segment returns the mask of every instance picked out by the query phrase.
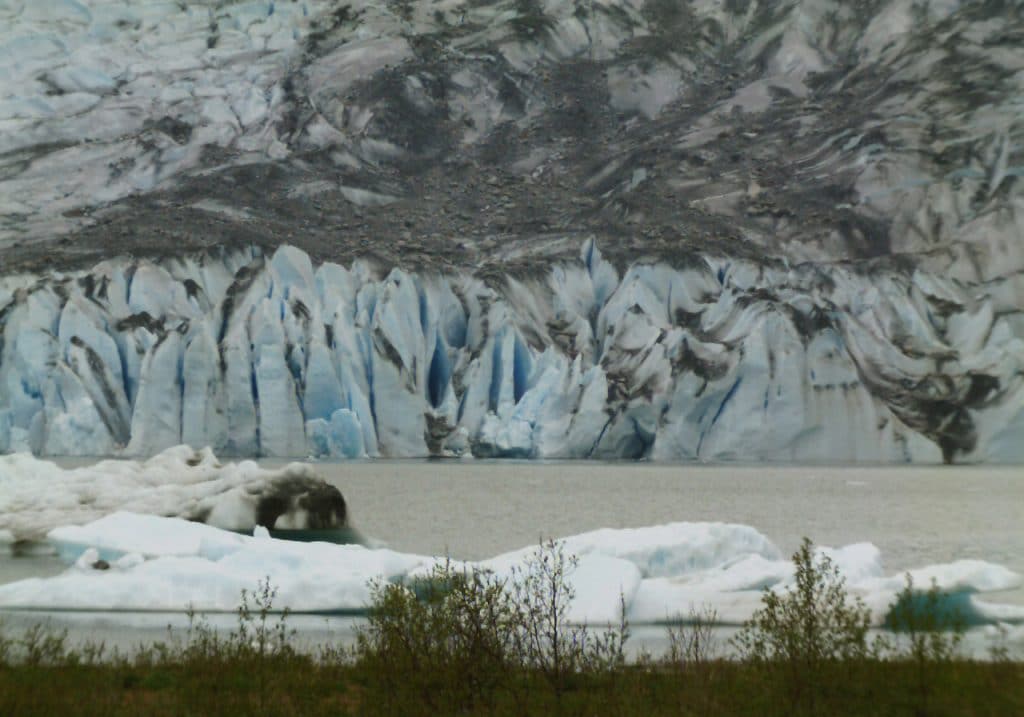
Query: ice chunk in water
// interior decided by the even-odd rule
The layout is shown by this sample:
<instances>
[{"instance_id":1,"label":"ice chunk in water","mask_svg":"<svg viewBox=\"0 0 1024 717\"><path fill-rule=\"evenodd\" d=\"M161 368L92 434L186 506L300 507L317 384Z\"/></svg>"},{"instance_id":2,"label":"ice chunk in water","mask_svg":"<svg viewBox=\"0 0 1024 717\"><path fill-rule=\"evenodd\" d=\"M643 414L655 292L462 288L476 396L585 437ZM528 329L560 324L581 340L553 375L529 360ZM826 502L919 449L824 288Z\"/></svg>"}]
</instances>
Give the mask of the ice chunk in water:
<instances>
[{"instance_id":1,"label":"ice chunk in water","mask_svg":"<svg viewBox=\"0 0 1024 717\"><path fill-rule=\"evenodd\" d=\"M0 587L0 606L58 609L182 610L189 603L199 610L234 610L241 589L251 589L267 575L279 589L278 607L301 611L361 611L367 607L370 580L404 580L426 575L444 559L348 545L298 543L236 534L178 519L119 513L80 527L63 527L51 531L51 539L69 560L80 559L89 566L101 559L114 564L110 570L74 569L54 578L25 580ZM686 618L691 609L714 608L721 623L741 624L761 605L762 589L786 591L793 587L794 565L778 557L774 546L754 529L740 525L679 523L646 528L596 531L566 538L561 546L565 556L577 555L579 563L567 570L566 580L576 596L568 611L571 622L596 624L617 623L624 603L626 618L634 624ZM975 593L1019 587L1021 577L998 565L968 560L912 570L918 589L927 590L933 576L946 604L958 608L969 623L1024 622L1024 607L992 604L976 600ZM867 543L820 551L831 556L847 581L849 592L866 600L875 625L884 625L897 592L903 588L903 576L882 577L878 549ZM538 547L509 552L474 565L506 578L524 570Z\"/></svg>"}]
</instances>

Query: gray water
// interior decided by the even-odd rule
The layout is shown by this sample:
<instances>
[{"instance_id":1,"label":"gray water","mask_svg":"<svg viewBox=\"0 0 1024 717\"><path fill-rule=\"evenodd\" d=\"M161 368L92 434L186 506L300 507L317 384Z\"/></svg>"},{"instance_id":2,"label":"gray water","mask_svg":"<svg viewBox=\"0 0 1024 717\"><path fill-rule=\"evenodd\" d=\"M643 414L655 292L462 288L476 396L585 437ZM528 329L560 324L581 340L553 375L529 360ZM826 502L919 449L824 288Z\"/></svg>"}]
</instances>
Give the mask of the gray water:
<instances>
[{"instance_id":1,"label":"gray water","mask_svg":"<svg viewBox=\"0 0 1024 717\"><path fill-rule=\"evenodd\" d=\"M757 528L787 553L795 549L804 535L818 543L835 546L868 540L881 548L886 568L893 571L963 558L977 558L1003 564L1024 574L1024 470L1017 468L957 467L809 467L709 466L619 463L464 462L377 462L320 464L319 469L345 494L353 523L369 536L382 540L395 550L434 554L449 552L454 558L477 559L534 543L541 537L557 537L604 527L635 527L677 521L715 521L743 523Z\"/></svg>"},{"instance_id":2,"label":"gray water","mask_svg":"<svg viewBox=\"0 0 1024 717\"><path fill-rule=\"evenodd\" d=\"M377 461L318 464L320 472L344 493L352 522L362 533L398 551L477 559L536 543L541 537L558 537L604 527L633 527L678 521L719 521L749 524L768 536L785 552L795 550L803 536L832 547L866 540L879 546L887 573L965 558L989 560L1024 574L1024 470L1017 468L959 467L812 467L717 466L611 463L440 461ZM77 637L134 642L161 638L169 622L179 627L185 624L181 616L66 614L49 616ZM0 583L59 572L63 567L52 557L0 558ZM310 641L351 634L352 620L308 617L294 624ZM986 601L1024 604L1024 589L986 594ZM36 617L10 614L5 617L16 626ZM637 636L649 646L659 641L653 634ZM214 619L230 625L230 615Z\"/></svg>"}]
</instances>

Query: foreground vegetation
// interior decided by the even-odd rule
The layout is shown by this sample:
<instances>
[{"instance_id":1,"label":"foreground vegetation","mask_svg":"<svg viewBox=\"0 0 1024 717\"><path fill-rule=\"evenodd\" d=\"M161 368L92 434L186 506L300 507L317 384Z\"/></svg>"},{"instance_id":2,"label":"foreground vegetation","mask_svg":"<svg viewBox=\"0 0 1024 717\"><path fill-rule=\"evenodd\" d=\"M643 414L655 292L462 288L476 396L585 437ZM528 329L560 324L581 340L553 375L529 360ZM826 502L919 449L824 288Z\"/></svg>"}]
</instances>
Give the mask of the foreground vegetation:
<instances>
[{"instance_id":1,"label":"foreground vegetation","mask_svg":"<svg viewBox=\"0 0 1024 717\"><path fill-rule=\"evenodd\" d=\"M626 662L624 649L630 634L626 622L595 629L566 622L573 591L565 578L575 562L553 541L538 549L526 567L506 581L486 573L437 568L431 577L410 585L375 584L372 614L351 650L325 646L316 654L296 653L286 615L272 614L274 591L269 581L241 597L236 629L222 636L194 617L186 635L124 655L109 654L100 646L70 648L65 635L38 627L16 637L0 631L0 715L621 715L1024 715L1024 666L997 650L984 663L961 658L956 652L962 632L954 615L943 614L934 588L922 599L909 582L892 609L891 627L903 636L898 642L868 639L868 611L847 595L841 577L827 558L816 557L808 541L793 557L797 568L795 589L782 595L766 591L761 608L732 642L733 659L724 659L712 628L715 616L710 609L691 611L685 621L669 628L669 652Z\"/></svg>"}]
</instances>

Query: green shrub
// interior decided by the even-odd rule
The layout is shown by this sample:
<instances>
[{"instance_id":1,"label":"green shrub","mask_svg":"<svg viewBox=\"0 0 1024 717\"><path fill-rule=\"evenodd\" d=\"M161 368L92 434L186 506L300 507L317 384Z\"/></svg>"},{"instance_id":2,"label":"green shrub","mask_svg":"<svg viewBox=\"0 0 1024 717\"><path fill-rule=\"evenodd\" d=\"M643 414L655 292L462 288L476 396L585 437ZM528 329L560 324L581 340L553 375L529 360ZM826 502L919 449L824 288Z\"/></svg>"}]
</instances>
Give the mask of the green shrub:
<instances>
[{"instance_id":1,"label":"green shrub","mask_svg":"<svg viewBox=\"0 0 1024 717\"><path fill-rule=\"evenodd\" d=\"M557 699L564 693L572 676L582 671L608 673L620 668L625 662L624 649L629 633L623 600L620 595L620 618L618 624L595 630L589 625L570 624L567 616L576 592L567 578L578 565L578 558L566 554L562 543L550 539L535 549L523 568L514 571L511 586L517 626L517 657L524 666L542 675Z\"/></svg>"},{"instance_id":2,"label":"green shrub","mask_svg":"<svg viewBox=\"0 0 1024 717\"><path fill-rule=\"evenodd\" d=\"M572 562L556 544L547 543L524 569L504 582L487 573L444 567L408 587L378 584L375 622L365 628L363 648L323 647L317 657L299 654L291 647L291 632L271 614L274 592L267 581L243 598L239 627L220 634L194 615L186 639L170 639L128 655L68 644L60 630L48 625L15 636L0 629L0 657L6 644L8 657L0 660L0 715L36 716L69 715L112 717L127 715L230 717L273 715L292 717L392 714L626 717L672 715L890 715L1024 715L1024 663L1012 661L1004 645L995 663L963 659L947 646L957 637L944 612L923 610L930 600L908 586L902 605L911 610L909 635L921 636L881 658L871 649L867 659L820 658L819 671L805 676L800 699L786 699L793 682L781 652L744 662L715 657L712 610L692 611L687 621L669 628L669 654L659 660L647 656L623 667L622 647L628 632L625 624L610 627L614 638L586 633L584 627L566 624ZM533 592L534 598L522 605L517 601L514 582ZM803 569L819 571L827 563L807 554ZM950 603L934 590L933 604L943 608ZM947 647L936 648L932 633L940 633ZM529 649L528 629L539 637ZM838 654L859 654L859 650L837 650ZM555 654L562 669L554 670Z\"/></svg>"},{"instance_id":3,"label":"green shrub","mask_svg":"<svg viewBox=\"0 0 1024 717\"><path fill-rule=\"evenodd\" d=\"M428 579L409 585L375 583L372 587L372 605L367 626L359 631L354 655L368 693L367 705L371 711L386 714L442 714L480 710L491 714L499 702L520 715L541 704L561 713L564 694L577 688L581 680L599 680L607 686L625 661L624 646L629 634L625 620L597 631L586 625L569 624L568 613L574 594L568 578L577 560L565 554L563 544L550 540L537 548L521 569L514 570L507 581L482 570L457 570L449 563L435 568Z\"/></svg>"},{"instance_id":4,"label":"green shrub","mask_svg":"<svg viewBox=\"0 0 1024 717\"><path fill-rule=\"evenodd\" d=\"M0 668L7 666L12 658L12 650L14 643L14 639L10 637L6 634L6 629L5 622L0 618Z\"/></svg>"},{"instance_id":5,"label":"green shrub","mask_svg":"<svg viewBox=\"0 0 1024 717\"><path fill-rule=\"evenodd\" d=\"M904 587L890 606L886 624L893 630L906 636L906 651L897 656L910 661L913 666L913 679L910 685L913 692L915 715L927 715L934 713L936 690L948 671L946 668L955 658L964 633L964 622L961 612L949 601L945 601L934 579L928 591L923 594L916 590L912 576L907 572Z\"/></svg>"},{"instance_id":6,"label":"green shrub","mask_svg":"<svg viewBox=\"0 0 1024 717\"><path fill-rule=\"evenodd\" d=\"M373 699L367 700L371 711L392 714L446 713L473 709L493 703L499 689L508 688L513 658L515 610L501 580L478 570L460 572L447 562L434 568L429 578L412 587L378 582L372 584L372 604L367 625L357 632L355 655Z\"/></svg>"},{"instance_id":7,"label":"green shrub","mask_svg":"<svg viewBox=\"0 0 1024 717\"><path fill-rule=\"evenodd\" d=\"M53 628L48 622L35 624L25 629L20 637L9 636L4 633L2 621L0 624L0 667L17 665L33 667L43 667L80 662L98 657L96 648L89 647L83 655L71 649L68 643L68 633L66 629L61 630ZM103 649L98 649L99 654Z\"/></svg>"},{"instance_id":8,"label":"green shrub","mask_svg":"<svg viewBox=\"0 0 1024 717\"><path fill-rule=\"evenodd\" d=\"M669 649L665 659L666 664L682 672L702 672L711 664L718 652L718 645L713 631L718 621L718 612L712 607L704 607L700 609L691 606L688 617L668 626L667 633Z\"/></svg>"},{"instance_id":9,"label":"green shrub","mask_svg":"<svg viewBox=\"0 0 1024 717\"><path fill-rule=\"evenodd\" d=\"M761 608L757 610L735 639L736 647L745 659L756 661L783 661L812 666L826 660L864 658L870 653L866 637L870 624L870 612L859 598L851 600L845 588L845 580L829 557L824 555L816 559L811 541L805 538L801 546L792 558L795 568L795 583L791 591L780 594L768 588L764 593Z\"/></svg>"},{"instance_id":10,"label":"green shrub","mask_svg":"<svg viewBox=\"0 0 1024 717\"><path fill-rule=\"evenodd\" d=\"M715 691L714 683L720 672L721 664L718 641L715 635L715 628L718 623L718 613L713 607L705 606L699 609L692 605L687 616L677 616L677 622L667 626L668 650L661 660L661 665L673 676L678 687L674 694L681 713L687 705L696 707L701 714L713 714L715 710L711 699Z\"/></svg>"},{"instance_id":11,"label":"green shrub","mask_svg":"<svg viewBox=\"0 0 1024 717\"><path fill-rule=\"evenodd\" d=\"M908 639L906 656L916 661L948 662L954 658L963 636L964 624L962 613L951 601L945 600L934 579L928 591L924 594L916 590L912 576L907 572L904 587L891 605L887 619L887 626L894 631L905 634Z\"/></svg>"},{"instance_id":12,"label":"green shrub","mask_svg":"<svg viewBox=\"0 0 1024 717\"><path fill-rule=\"evenodd\" d=\"M870 611L859 598L851 600L845 588L845 581L832 561L825 555L816 558L811 541L807 537L792 558L795 568L795 583L790 591L781 594L769 589L764 592L762 604L734 639L734 644L743 659L776 673L778 681L788 695L790 710L815 713L822 688L826 685L826 671L837 662L857 663L872 655L866 636L870 625Z\"/></svg>"}]
</instances>

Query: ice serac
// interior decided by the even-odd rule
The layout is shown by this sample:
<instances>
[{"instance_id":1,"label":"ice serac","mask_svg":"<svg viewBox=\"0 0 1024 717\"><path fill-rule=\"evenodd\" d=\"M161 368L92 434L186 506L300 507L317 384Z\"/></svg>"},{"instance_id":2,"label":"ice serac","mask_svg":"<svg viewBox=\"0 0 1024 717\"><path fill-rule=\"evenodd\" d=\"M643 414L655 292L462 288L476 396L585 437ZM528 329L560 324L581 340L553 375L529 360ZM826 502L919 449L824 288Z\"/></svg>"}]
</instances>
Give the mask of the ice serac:
<instances>
[{"instance_id":1,"label":"ice serac","mask_svg":"<svg viewBox=\"0 0 1024 717\"><path fill-rule=\"evenodd\" d=\"M616 458L830 462L1021 461L1020 427L1024 424L1024 326L1021 287L968 282L912 269L758 261L714 254L692 257L682 266L652 261L616 268L587 240L576 261L559 262L544 273L502 277L379 268L360 260L348 268L328 262L317 267L303 251L286 245L267 257L258 249L211 253L174 261L109 260L89 271L8 277L0 280L0 450L79 455L150 454L183 442L229 455L350 457L456 455L527 458Z\"/></svg>"}]
</instances>

